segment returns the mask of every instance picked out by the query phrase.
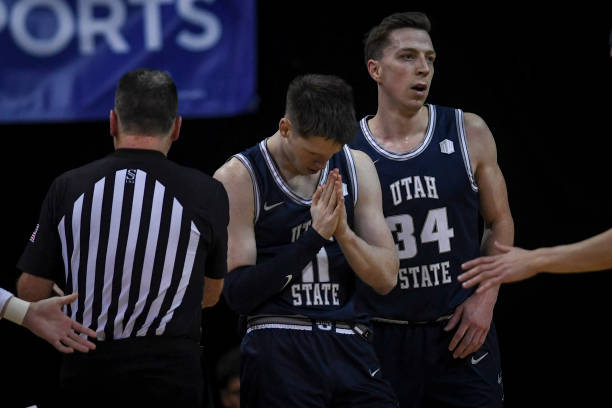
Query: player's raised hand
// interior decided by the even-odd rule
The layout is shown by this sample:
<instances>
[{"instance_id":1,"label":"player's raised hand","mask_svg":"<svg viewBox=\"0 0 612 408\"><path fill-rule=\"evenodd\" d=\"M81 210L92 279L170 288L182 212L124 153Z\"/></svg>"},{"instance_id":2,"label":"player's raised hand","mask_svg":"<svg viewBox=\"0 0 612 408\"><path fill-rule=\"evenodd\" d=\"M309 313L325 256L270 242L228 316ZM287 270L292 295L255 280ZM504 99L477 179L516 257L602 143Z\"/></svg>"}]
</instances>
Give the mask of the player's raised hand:
<instances>
[{"instance_id":1,"label":"player's raised hand","mask_svg":"<svg viewBox=\"0 0 612 408\"><path fill-rule=\"evenodd\" d=\"M342 196L342 188L339 180L340 176L338 170L334 169L329 173L327 181L323 186L318 186L313 196L311 208L312 226L320 235L327 239L331 238L336 230L344 205L343 201L339 203L338 187L340 190L340 196Z\"/></svg>"}]
</instances>

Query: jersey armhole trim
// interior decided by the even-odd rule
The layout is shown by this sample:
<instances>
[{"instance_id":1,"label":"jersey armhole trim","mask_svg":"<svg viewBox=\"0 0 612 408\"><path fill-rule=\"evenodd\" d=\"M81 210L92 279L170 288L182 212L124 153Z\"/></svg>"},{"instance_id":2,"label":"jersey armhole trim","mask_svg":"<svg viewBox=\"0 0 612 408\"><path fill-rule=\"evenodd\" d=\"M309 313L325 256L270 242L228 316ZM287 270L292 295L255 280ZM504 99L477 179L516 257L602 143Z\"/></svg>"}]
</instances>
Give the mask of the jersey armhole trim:
<instances>
[{"instance_id":1,"label":"jersey armhole trim","mask_svg":"<svg viewBox=\"0 0 612 408\"><path fill-rule=\"evenodd\" d=\"M471 187L474 192L478 192L478 187L475 181L473 172L470 160L467 142L466 133L464 125L464 115L462 109L455 109L455 113L457 130L458 137L462 155L465 167Z\"/></svg>"},{"instance_id":2,"label":"jersey armhole trim","mask_svg":"<svg viewBox=\"0 0 612 408\"><path fill-rule=\"evenodd\" d=\"M353 205L355 206L357 202L358 198L358 181L354 159L351 152L350 148L346 145L344 145L343 148L347 161L347 165L349 172L349 176L351 184L353 197Z\"/></svg>"},{"instance_id":3,"label":"jersey armhole trim","mask_svg":"<svg viewBox=\"0 0 612 408\"><path fill-rule=\"evenodd\" d=\"M247 157L242 154L237 154L232 157L238 158L245 167L249 173L252 181L253 186L254 202L254 218L253 223L255 224L258 220L260 212L261 204L259 185L257 181L256 175L251 163Z\"/></svg>"}]
</instances>

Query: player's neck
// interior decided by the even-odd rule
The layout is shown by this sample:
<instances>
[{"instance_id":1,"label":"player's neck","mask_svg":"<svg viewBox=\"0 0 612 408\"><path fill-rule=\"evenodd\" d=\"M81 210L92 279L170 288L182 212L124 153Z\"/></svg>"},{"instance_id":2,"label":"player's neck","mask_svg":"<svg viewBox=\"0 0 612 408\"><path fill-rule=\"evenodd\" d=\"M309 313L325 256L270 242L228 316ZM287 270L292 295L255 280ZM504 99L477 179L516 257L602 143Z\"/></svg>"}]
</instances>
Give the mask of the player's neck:
<instances>
[{"instance_id":1,"label":"player's neck","mask_svg":"<svg viewBox=\"0 0 612 408\"><path fill-rule=\"evenodd\" d=\"M403 152L411 150L420 144L424 138L428 126L429 116L429 111L428 106L424 105L414 111L404 110L379 108L376 115L368 121L368 125L372 134L378 143L386 147L391 147L391 150Z\"/></svg>"}]
</instances>

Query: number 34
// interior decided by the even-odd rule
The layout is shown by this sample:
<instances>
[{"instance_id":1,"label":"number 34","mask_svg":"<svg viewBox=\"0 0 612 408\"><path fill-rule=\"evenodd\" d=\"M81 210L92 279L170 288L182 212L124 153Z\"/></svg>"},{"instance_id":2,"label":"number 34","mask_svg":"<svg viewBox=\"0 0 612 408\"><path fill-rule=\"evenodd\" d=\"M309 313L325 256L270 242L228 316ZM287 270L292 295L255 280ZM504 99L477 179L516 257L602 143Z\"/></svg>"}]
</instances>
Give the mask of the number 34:
<instances>
[{"instance_id":1,"label":"number 34","mask_svg":"<svg viewBox=\"0 0 612 408\"><path fill-rule=\"evenodd\" d=\"M443 253L451 251L450 239L454 237L454 230L448 226L448 220L446 207L429 210L424 223L420 236L421 243L437 242L439 252ZM417 244L415 235L413 218L407 214L388 216L386 220L391 231L396 237L396 245L400 259L408 259L417 255Z\"/></svg>"}]
</instances>

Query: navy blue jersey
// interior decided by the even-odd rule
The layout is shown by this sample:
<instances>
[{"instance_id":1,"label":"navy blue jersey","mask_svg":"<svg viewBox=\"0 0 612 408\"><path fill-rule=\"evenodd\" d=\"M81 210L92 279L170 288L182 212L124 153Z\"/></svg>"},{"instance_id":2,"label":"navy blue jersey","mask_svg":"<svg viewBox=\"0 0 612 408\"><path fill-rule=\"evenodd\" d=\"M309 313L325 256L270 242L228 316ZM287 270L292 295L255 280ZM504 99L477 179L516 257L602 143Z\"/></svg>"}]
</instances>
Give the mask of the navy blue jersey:
<instances>
[{"instance_id":1,"label":"navy blue jersey","mask_svg":"<svg viewBox=\"0 0 612 408\"><path fill-rule=\"evenodd\" d=\"M254 228L257 251L257 264L263 263L281 253L294 242L310 227L312 222L310 212L311 198L299 197L285 182L267 148L265 140L235 156L249 171L254 186L255 210ZM260 305L252 314L289 315L304 315L315 319L356 321L363 320L364 315L356 315L353 301L358 278L348 264L337 242L332 239L326 244L303 270L300 277L294 277L282 292ZM321 172L319 184L324 185L331 170L338 168L342 178L348 224L352 229L353 223L354 205L357 198L357 186L355 168L352 156L348 147L344 146L342 150L331 157L326 166Z\"/></svg>"},{"instance_id":2,"label":"navy blue jersey","mask_svg":"<svg viewBox=\"0 0 612 408\"><path fill-rule=\"evenodd\" d=\"M424 140L416 149L405 153L396 153L387 150L377 143L369 130L366 117L361 120L359 129L352 147L368 154L375 164L380 179L383 199L383 212L394 238L400 261L398 283L391 293L381 296L365 285L360 290L361 298L372 317L414 321L427 321L450 313L474 291L463 289L456 277L462 272L460 264L479 255L478 208L478 189L475 183L469 159L461 110L427 104L429 110L429 121Z\"/></svg>"}]
</instances>

